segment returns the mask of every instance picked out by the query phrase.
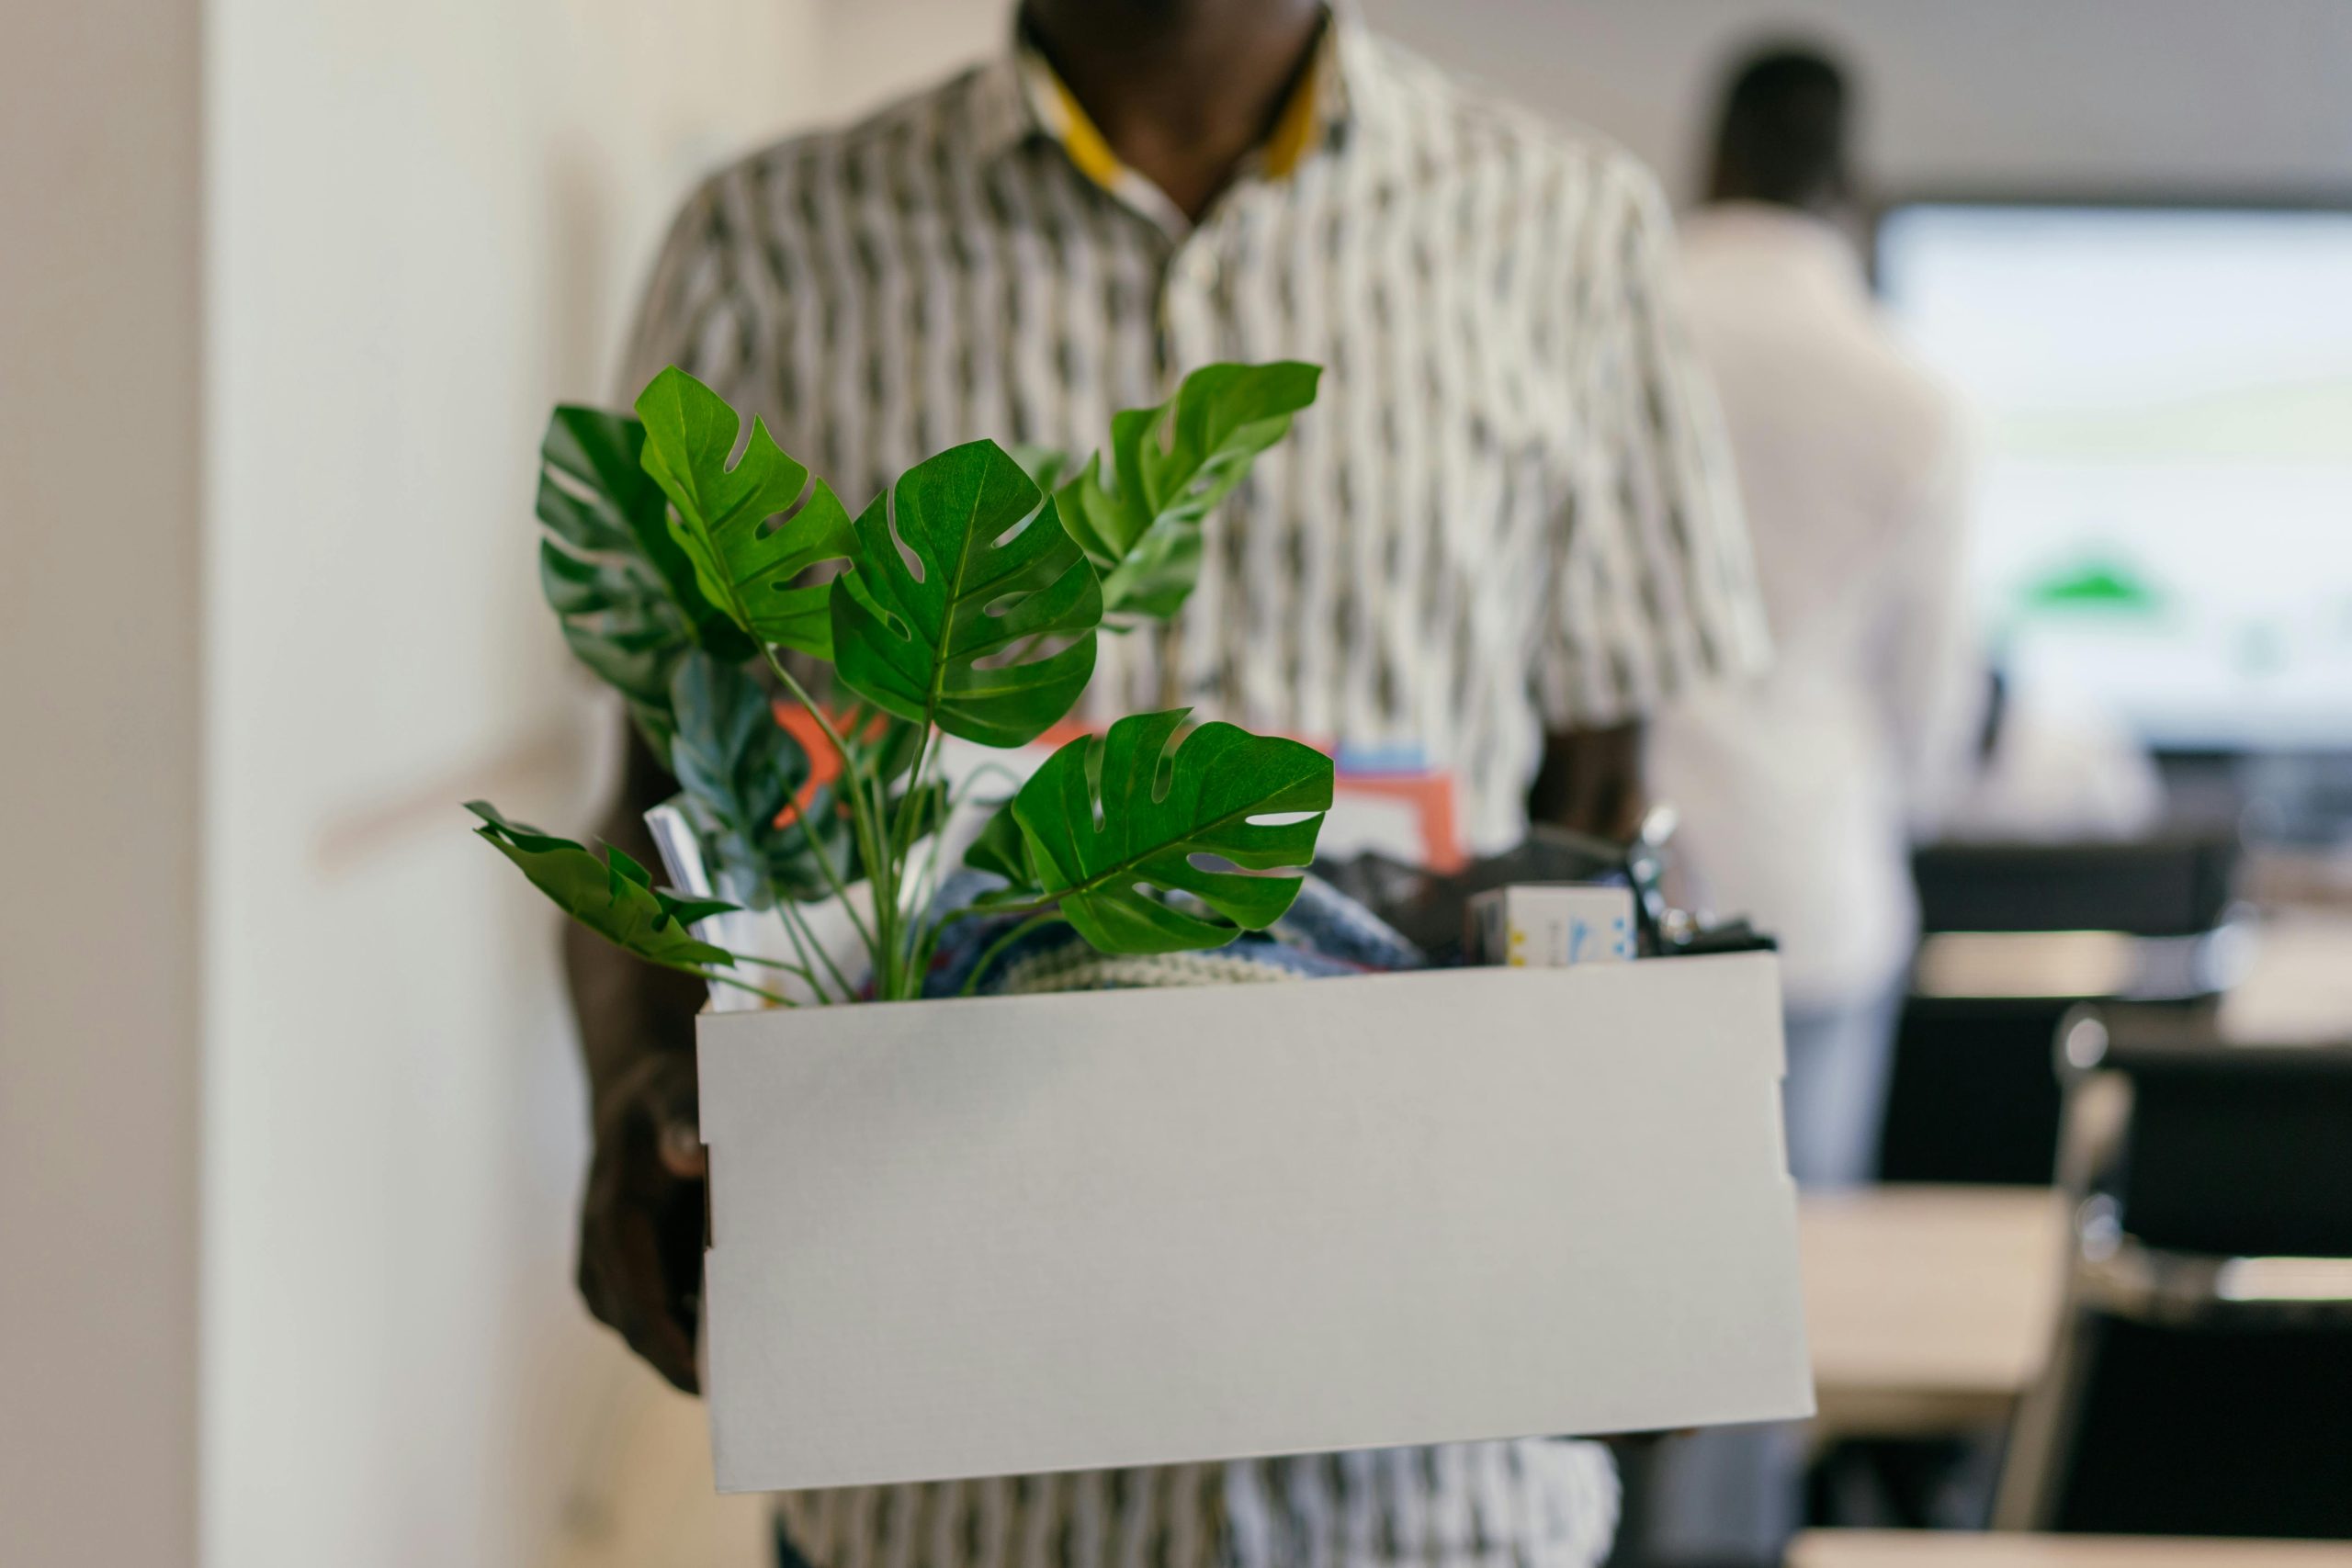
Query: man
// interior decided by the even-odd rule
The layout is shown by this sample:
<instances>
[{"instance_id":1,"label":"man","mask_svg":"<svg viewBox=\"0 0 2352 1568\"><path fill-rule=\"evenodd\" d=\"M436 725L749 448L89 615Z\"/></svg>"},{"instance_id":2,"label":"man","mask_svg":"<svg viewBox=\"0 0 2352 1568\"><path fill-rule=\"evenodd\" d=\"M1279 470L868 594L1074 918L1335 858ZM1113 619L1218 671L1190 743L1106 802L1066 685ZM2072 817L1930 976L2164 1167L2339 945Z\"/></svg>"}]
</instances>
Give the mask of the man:
<instances>
[{"instance_id":1,"label":"man","mask_svg":"<svg viewBox=\"0 0 2352 1568\"><path fill-rule=\"evenodd\" d=\"M1635 720L1668 690L1756 665L1764 636L1728 483L1661 295L1668 225L1653 182L1622 155L1492 105L1309 0L1031 0L1012 52L846 131L794 140L725 170L691 197L656 265L630 366L631 385L676 362L753 412L852 502L924 455L978 435L1082 450L1102 440L1114 409L1158 401L1197 364L1302 358L1327 367L1319 402L1209 527L1198 591L1166 633L1104 639L1094 698L1136 708L1184 704L1259 728L1368 745L1409 743L1464 778L1471 843L1502 848L1524 831L1531 782L1544 809L1605 830L1639 809ZM1615 1501L1607 1459L1589 1445L1532 1443L796 1496L785 1503L789 1542L818 1565L1153 1562L1431 1561L1514 1550L1532 1563L1588 1562L1605 1546ZM679 1385L690 1388L700 1187L692 1124L694 991L578 942L572 963L598 1114L598 1146L583 1217L582 1283L592 1307ZM639 755L612 838L641 842L631 817L671 787Z\"/></svg>"},{"instance_id":2,"label":"man","mask_svg":"<svg viewBox=\"0 0 2352 1568\"><path fill-rule=\"evenodd\" d=\"M1770 673L1673 704L1653 734L1652 776L1681 810L1683 858L1721 908L1748 912L1781 939L1789 1064L1785 1091L1792 1166L1801 1181L1850 1184L1872 1174L1898 989L1917 931L1908 853L1912 832L1960 783L1982 671L1972 656L1964 594L1961 424L1947 396L1905 357L1874 308L1856 252L1836 224L1852 197L1847 151L1848 94L1839 69L1817 54L1783 50L1758 57L1736 75L1723 110L1707 204L1685 221L1682 281L1697 344L1717 384L1736 460L1777 655Z\"/></svg>"}]
</instances>

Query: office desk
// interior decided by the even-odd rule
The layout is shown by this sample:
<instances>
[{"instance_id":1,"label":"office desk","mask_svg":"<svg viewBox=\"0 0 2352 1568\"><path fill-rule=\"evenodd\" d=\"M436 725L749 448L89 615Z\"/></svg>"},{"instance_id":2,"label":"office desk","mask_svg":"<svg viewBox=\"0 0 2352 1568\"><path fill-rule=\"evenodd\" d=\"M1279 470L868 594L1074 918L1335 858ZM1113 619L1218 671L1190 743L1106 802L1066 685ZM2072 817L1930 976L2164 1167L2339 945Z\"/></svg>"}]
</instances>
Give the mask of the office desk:
<instances>
[{"instance_id":1,"label":"office desk","mask_svg":"<svg viewBox=\"0 0 2352 1568\"><path fill-rule=\"evenodd\" d=\"M2245 972L2221 1004L2219 1024L2225 1040L2280 1043L2331 1042L2352 1037L2352 967L2344 964L2344 954L2352 952L2352 911L2300 908L2267 916L2255 930Z\"/></svg>"},{"instance_id":2,"label":"office desk","mask_svg":"<svg viewBox=\"0 0 2352 1568\"><path fill-rule=\"evenodd\" d=\"M2352 1543L1908 1531L1818 1530L1799 1535L1786 1556L1787 1568L2352 1568Z\"/></svg>"},{"instance_id":3,"label":"office desk","mask_svg":"<svg viewBox=\"0 0 2352 1568\"><path fill-rule=\"evenodd\" d=\"M2059 1196L2045 1189L1897 1186L1803 1197L1799 1215L1809 1331L1820 1411L1815 1429L1821 1437L1939 1434L2000 1422L2043 1366L2061 1299L2066 1245L2065 1217Z\"/></svg>"}]
</instances>

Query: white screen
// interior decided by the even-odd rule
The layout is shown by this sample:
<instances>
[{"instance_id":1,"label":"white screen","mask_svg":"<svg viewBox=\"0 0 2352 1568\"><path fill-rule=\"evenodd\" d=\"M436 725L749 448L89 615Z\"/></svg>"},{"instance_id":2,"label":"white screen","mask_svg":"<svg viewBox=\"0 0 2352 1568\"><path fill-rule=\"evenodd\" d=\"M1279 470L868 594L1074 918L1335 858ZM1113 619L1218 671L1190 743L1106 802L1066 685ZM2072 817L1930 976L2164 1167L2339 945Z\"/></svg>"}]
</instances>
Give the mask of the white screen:
<instances>
[{"instance_id":1,"label":"white screen","mask_svg":"<svg viewBox=\"0 0 2352 1568\"><path fill-rule=\"evenodd\" d=\"M2154 745L2244 750L2352 747L2352 212L1919 205L1893 211L1880 228L1878 265L1885 299L1920 353L1972 405L1979 440L1973 581L1995 655L2021 686L2061 687L2102 702Z\"/></svg>"}]
</instances>

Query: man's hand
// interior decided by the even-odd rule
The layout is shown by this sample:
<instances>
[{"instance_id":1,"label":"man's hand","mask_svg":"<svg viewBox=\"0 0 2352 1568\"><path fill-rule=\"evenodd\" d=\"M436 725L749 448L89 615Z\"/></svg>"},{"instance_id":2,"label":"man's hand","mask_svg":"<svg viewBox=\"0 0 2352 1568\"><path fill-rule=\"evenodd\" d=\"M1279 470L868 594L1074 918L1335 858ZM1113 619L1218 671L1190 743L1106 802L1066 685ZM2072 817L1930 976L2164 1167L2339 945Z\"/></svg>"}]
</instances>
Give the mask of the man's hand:
<instances>
[{"instance_id":1,"label":"man's hand","mask_svg":"<svg viewBox=\"0 0 2352 1568\"><path fill-rule=\"evenodd\" d=\"M590 1309L680 1390L697 1393L695 1340L699 1311L706 1209L705 1156L696 1129L695 1060L690 1052L662 1052L634 1062L600 1098L594 1115L595 1146L582 1205L578 1283Z\"/></svg>"},{"instance_id":2,"label":"man's hand","mask_svg":"<svg viewBox=\"0 0 2352 1568\"><path fill-rule=\"evenodd\" d=\"M1547 737L1545 751L1528 799L1531 820L1624 843L1636 836L1647 804L1644 773L1644 731L1639 721L1612 727L1556 732Z\"/></svg>"},{"instance_id":3,"label":"man's hand","mask_svg":"<svg viewBox=\"0 0 2352 1568\"><path fill-rule=\"evenodd\" d=\"M706 1220L704 1156L696 1131L695 1018L708 988L693 976L640 963L575 922L566 922L563 938L566 964L591 1091L594 1154L582 1204L578 1283L589 1308L678 1388L694 1393L698 1382L694 1358ZM650 866L659 859L642 814L678 788L632 727L627 739L620 795L600 836Z\"/></svg>"}]
</instances>

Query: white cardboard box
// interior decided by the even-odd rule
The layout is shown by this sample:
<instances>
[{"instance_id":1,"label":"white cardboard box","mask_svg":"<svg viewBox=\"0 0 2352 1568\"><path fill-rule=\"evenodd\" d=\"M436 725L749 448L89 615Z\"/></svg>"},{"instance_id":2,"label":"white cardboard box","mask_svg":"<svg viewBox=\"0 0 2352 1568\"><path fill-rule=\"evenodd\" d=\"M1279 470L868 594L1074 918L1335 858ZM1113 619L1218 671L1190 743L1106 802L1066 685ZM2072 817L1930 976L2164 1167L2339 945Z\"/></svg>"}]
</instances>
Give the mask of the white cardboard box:
<instances>
[{"instance_id":1,"label":"white cardboard box","mask_svg":"<svg viewBox=\"0 0 2352 1568\"><path fill-rule=\"evenodd\" d=\"M721 1490L791 1489L1548 1434L1594 1434L1803 1416L1813 1409L1801 1312L1793 1197L1781 1145L1780 1014L1775 960L1762 953L1533 970L1476 969L1273 984L706 1015L700 1024L701 1125L711 1154L712 1243L706 1261L707 1388Z\"/></svg>"}]
</instances>

